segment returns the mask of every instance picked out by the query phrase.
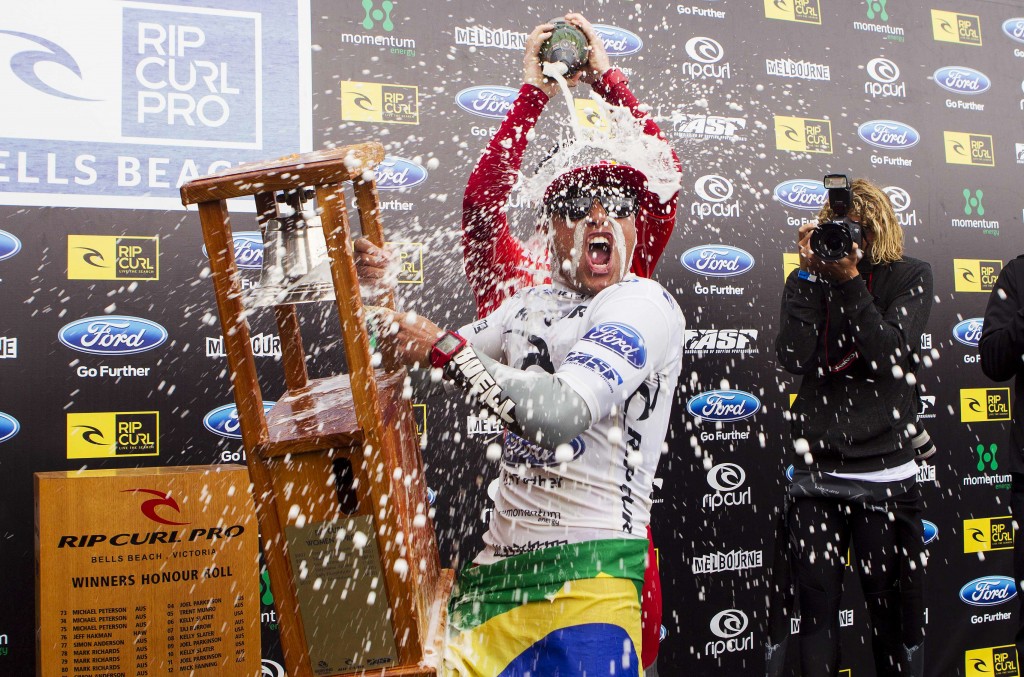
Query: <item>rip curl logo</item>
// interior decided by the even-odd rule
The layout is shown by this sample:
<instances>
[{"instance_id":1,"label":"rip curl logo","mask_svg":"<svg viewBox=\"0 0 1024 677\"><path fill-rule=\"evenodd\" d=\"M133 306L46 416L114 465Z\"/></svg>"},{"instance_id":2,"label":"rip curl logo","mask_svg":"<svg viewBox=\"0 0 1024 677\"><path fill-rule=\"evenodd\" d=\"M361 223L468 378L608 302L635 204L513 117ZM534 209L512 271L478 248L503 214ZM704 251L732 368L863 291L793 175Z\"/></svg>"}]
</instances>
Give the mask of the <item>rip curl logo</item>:
<instances>
[{"instance_id":1,"label":"rip curl logo","mask_svg":"<svg viewBox=\"0 0 1024 677\"><path fill-rule=\"evenodd\" d=\"M633 328L625 324L608 322L600 324L591 329L583 336L582 340L601 346L619 355L635 368L642 368L646 363L646 347L642 336Z\"/></svg>"},{"instance_id":2,"label":"rip curl logo","mask_svg":"<svg viewBox=\"0 0 1024 677\"><path fill-rule=\"evenodd\" d=\"M138 488L124 490L120 493L141 493L158 497L143 501L140 507L141 512L149 519L160 524L172 526L179 526L189 524L189 522L179 522L170 520L163 517L157 513L157 508L166 507L180 514L181 510L176 500L168 493L152 489L146 489Z\"/></svg>"},{"instance_id":3,"label":"rip curl logo","mask_svg":"<svg viewBox=\"0 0 1024 677\"><path fill-rule=\"evenodd\" d=\"M46 83L42 78L39 71L50 74L54 73L52 64L75 75L79 80L83 79L81 69L72 55L58 44L43 37L17 31L0 30L0 34L23 39L38 45L41 49L33 49L17 52L11 58L9 64L12 73L28 86L44 94L74 101L97 101L97 99L79 96L59 89Z\"/></svg>"}]
</instances>

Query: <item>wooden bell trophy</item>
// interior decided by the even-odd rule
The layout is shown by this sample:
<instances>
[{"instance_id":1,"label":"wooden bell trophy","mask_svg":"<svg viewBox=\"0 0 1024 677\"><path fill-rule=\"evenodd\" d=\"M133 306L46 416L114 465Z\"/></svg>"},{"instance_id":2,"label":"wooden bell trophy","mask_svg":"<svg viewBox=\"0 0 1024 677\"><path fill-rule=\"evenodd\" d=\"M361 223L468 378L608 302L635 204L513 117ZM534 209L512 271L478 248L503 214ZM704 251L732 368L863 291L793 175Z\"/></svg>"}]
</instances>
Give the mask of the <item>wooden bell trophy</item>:
<instances>
[{"instance_id":1,"label":"wooden bell trophy","mask_svg":"<svg viewBox=\"0 0 1024 677\"><path fill-rule=\"evenodd\" d=\"M270 574L287 672L292 677L350 674L435 675L441 658L448 600L454 578L453 570L441 569L428 504L419 441L410 403L403 395L405 372L373 369L371 346L352 250L344 183L352 182L362 233L379 246L384 246L373 170L385 157L381 144L367 143L242 166L190 182L180 189L184 205L198 204L255 502L266 564ZM307 296L292 293L302 282L273 297L287 391L265 415L256 371L245 299L236 264L226 199L254 195L265 243L270 234L309 246L312 219L320 219L330 274L322 273L336 302L349 373L311 380L307 375L300 323L293 303L316 298L316 270L305 276ZM303 208L314 199L320 215L304 221ZM394 307L390 293L382 304Z\"/></svg>"}]
</instances>

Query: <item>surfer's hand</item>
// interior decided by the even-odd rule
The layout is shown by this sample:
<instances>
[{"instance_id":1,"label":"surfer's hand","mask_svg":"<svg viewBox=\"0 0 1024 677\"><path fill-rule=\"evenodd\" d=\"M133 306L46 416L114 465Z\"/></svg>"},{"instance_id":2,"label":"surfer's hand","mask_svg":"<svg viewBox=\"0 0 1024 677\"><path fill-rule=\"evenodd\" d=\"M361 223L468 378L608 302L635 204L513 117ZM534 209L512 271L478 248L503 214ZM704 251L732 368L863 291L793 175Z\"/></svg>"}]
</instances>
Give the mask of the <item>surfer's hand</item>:
<instances>
[{"instance_id":1,"label":"surfer's hand","mask_svg":"<svg viewBox=\"0 0 1024 677\"><path fill-rule=\"evenodd\" d=\"M540 89L550 98L558 91L557 83L547 78L543 74L539 53L540 47L552 34L555 25L548 23L537 25L527 37L525 44L524 67L523 81Z\"/></svg>"}]
</instances>

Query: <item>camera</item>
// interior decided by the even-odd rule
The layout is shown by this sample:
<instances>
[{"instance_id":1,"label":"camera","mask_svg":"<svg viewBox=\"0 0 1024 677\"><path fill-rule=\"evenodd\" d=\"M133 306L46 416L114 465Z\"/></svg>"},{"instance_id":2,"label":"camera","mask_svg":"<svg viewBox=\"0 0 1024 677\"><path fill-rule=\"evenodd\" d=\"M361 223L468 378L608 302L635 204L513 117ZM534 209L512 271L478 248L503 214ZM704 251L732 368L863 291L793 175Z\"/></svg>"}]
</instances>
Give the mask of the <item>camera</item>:
<instances>
[{"instance_id":1,"label":"camera","mask_svg":"<svg viewBox=\"0 0 1024 677\"><path fill-rule=\"evenodd\" d=\"M847 216L852 200L852 196L848 176L840 174L831 174L824 177L823 183L828 192L829 205L834 219L820 224L811 236L810 245L814 255L823 260L831 262L840 260L850 255L854 242L862 247L862 229L860 224L851 220Z\"/></svg>"}]
</instances>

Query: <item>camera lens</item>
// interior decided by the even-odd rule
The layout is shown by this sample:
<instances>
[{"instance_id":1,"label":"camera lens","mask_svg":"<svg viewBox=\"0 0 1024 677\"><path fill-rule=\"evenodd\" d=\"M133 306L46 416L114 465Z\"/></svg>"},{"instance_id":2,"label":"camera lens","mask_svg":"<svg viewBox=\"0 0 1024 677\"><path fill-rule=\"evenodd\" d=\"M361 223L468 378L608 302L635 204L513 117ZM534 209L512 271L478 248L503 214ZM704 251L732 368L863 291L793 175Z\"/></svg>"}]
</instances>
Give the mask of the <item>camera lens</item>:
<instances>
[{"instance_id":1,"label":"camera lens","mask_svg":"<svg viewBox=\"0 0 1024 677\"><path fill-rule=\"evenodd\" d=\"M852 238L848 228L843 224L835 222L827 222L819 225L812 235L810 244L813 252L817 257L827 261L837 261L849 255L852 250Z\"/></svg>"}]
</instances>

